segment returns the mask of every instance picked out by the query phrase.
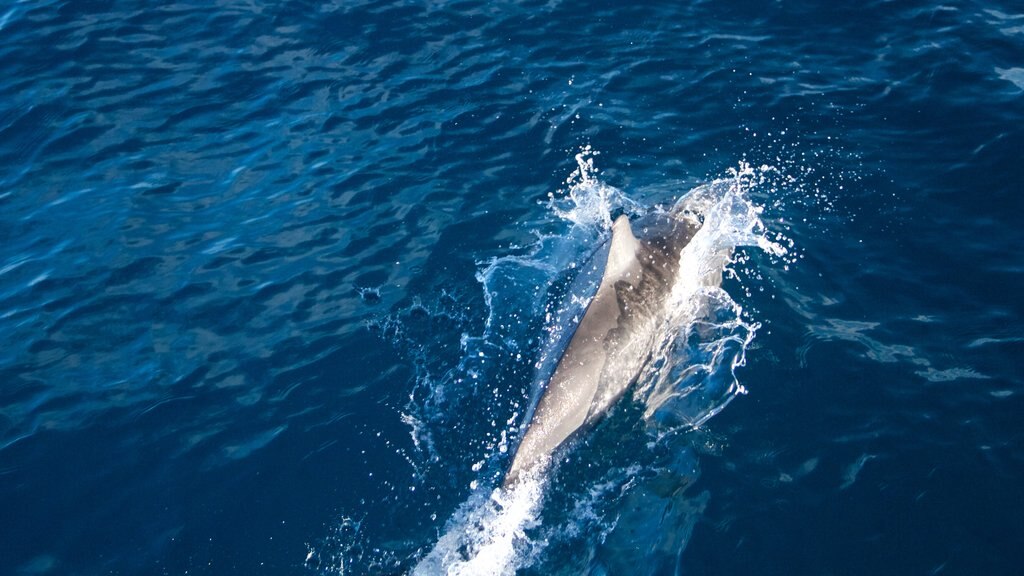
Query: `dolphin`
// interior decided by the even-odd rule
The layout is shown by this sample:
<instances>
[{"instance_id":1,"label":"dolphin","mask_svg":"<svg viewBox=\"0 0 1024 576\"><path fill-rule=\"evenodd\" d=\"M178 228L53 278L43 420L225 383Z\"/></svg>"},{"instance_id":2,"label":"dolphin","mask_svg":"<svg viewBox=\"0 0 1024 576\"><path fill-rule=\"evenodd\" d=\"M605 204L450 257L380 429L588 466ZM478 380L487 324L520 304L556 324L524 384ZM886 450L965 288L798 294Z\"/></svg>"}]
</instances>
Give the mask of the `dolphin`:
<instances>
[{"instance_id":1,"label":"dolphin","mask_svg":"<svg viewBox=\"0 0 1024 576\"><path fill-rule=\"evenodd\" d=\"M502 486L511 487L524 475L547 465L553 453L577 433L593 425L621 398L636 380L651 354L660 324L665 319L665 306L677 278L682 250L702 226L699 218L677 206L670 211L651 214L631 223L629 217L621 215L612 223L610 240L595 252L579 276L600 273L600 283L575 326L568 327L572 334L553 369L537 377L546 383L532 415L526 414L527 425Z\"/></svg>"}]
</instances>

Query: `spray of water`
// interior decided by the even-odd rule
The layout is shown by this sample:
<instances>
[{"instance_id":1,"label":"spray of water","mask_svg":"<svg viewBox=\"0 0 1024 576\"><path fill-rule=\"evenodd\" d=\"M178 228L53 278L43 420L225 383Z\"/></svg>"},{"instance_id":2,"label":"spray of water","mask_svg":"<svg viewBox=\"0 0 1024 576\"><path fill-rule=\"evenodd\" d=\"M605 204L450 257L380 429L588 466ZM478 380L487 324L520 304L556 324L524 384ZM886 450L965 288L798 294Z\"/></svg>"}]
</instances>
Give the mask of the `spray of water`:
<instances>
[{"instance_id":1,"label":"spray of water","mask_svg":"<svg viewBox=\"0 0 1024 576\"><path fill-rule=\"evenodd\" d=\"M679 275L669 298L651 356L640 377L633 397L641 404L645 421L656 439L701 426L744 390L734 371L744 363L746 351L759 327L721 285L723 276L736 275L731 268L738 248L755 246L773 258L786 259L786 249L765 230L760 208L750 201L750 190L764 182L772 168L741 165L724 178L686 192L671 207L649 209L674 211L702 220L702 227L680 255ZM473 481L474 493L448 521L439 539L414 569L413 574L501 575L514 573L538 559L551 539L559 537L542 522L545 496L551 487L549 469L542 467L531 477L509 488L488 490ZM483 340L493 340L495 327L517 324L508 315L538 312L523 303L511 310L496 303L510 278L544 276L536 293L544 295L562 270L568 269L608 236L613 213L621 210L637 217L647 210L631 202L622 192L598 180L594 163L596 152L587 147L576 156L577 168L567 180L565 195L551 195L551 211L570 226L565 234L540 238L532 253L491 260L479 273L491 310ZM675 523L676 540L657 544L677 555L683 544L677 536L687 533L706 496L698 497L688 504L679 501L680 487L695 475L693 458L684 454L663 468L648 471L654 482L638 488L637 472L626 470L609 481L592 487L567 518L568 527L599 517L592 503L609 493L628 494L630 501L663 507L661 514L689 515ZM544 308L548 340L564 339L564 319L583 310L586 295L568 294ZM662 526L639 517L621 533L654 530ZM607 521L600 540L614 535L617 521ZM486 457L501 459L507 450L504 433L498 451ZM505 334L505 346L515 346L516 334ZM534 366L542 371L543 364L558 359L541 357ZM629 514L619 515L619 524L630 523ZM540 394L543 383L536 383L533 400Z\"/></svg>"},{"instance_id":2,"label":"spray of water","mask_svg":"<svg viewBox=\"0 0 1024 576\"><path fill-rule=\"evenodd\" d=\"M763 210L749 200L749 191L763 181L769 167L754 168L742 163L729 176L695 188L678 200L672 210L701 216L704 224L681 254L677 280L666 306L663 328L649 362L640 376L636 395L644 401L646 420L657 422L661 434L674 432L676 426L696 428L721 411L736 395L746 393L734 370L744 364L746 351L760 325L746 317L742 308L722 286L723 275L736 273L731 269L738 247L758 247L773 258L784 259L789 251L777 240L770 240L761 217Z\"/></svg>"}]
</instances>

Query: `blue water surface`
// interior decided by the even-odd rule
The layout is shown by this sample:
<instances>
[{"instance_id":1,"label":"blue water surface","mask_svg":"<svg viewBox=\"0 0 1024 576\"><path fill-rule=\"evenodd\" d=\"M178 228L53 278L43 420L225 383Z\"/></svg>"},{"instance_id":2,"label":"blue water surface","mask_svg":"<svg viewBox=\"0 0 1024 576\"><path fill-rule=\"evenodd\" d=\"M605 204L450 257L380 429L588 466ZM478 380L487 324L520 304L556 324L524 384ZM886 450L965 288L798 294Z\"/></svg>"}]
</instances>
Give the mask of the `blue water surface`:
<instances>
[{"instance_id":1,"label":"blue water surface","mask_svg":"<svg viewBox=\"0 0 1024 576\"><path fill-rule=\"evenodd\" d=\"M591 145L598 178L641 206L664 204L744 163L776 170L776 185L753 191L769 230L792 242L790 262L751 249L726 287L759 329L736 376L748 392L680 441L690 447L674 456L644 434L637 406L626 405L562 466L531 536L551 541L520 565L523 574L1017 574L1024 563L1024 101L1024 6L1009 0L935 2L607 2L249 1L185 2L4 0L0 16L0 574L400 574L423 559L461 503L494 482L508 457L485 447L527 397L545 306L520 285L485 293L478 275L491 261L520 254L568 229L548 201L563 198L580 149ZM675 457L692 470L667 524L629 489L597 497L587 523L573 515L600 479ZM518 313L508 338L520 357L472 343L511 302ZM616 522L640 530L643 539L613 539ZM567 517L580 533L560 536L544 526L565 526Z\"/></svg>"}]
</instances>

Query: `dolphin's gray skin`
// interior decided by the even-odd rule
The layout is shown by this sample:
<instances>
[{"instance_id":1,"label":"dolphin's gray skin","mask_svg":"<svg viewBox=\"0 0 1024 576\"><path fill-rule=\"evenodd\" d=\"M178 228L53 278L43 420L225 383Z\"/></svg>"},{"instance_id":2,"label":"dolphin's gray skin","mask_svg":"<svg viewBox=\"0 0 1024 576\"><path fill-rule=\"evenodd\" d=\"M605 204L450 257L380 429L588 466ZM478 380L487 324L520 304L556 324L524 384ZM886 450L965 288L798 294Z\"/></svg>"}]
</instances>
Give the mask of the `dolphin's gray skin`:
<instances>
[{"instance_id":1,"label":"dolphin's gray skin","mask_svg":"<svg viewBox=\"0 0 1024 576\"><path fill-rule=\"evenodd\" d=\"M664 307L678 272L681 251L701 226L694 218L675 212L657 214L640 219L635 223L639 239L625 214L615 220L605 262L596 261L605 251L597 251L592 266L604 266L600 284L554 369L519 445L503 485L509 488L524 473L533 469L543 462L575 433L599 420L636 379L650 355L660 322L664 317Z\"/></svg>"}]
</instances>

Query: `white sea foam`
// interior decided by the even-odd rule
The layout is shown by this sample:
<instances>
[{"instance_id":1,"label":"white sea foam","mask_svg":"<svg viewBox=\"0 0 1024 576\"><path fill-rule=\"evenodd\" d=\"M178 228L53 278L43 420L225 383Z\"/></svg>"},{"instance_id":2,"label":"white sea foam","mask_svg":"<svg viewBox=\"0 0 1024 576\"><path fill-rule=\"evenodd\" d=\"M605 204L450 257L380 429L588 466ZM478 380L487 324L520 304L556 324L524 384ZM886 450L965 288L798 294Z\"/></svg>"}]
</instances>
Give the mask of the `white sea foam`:
<instances>
[{"instance_id":1,"label":"white sea foam","mask_svg":"<svg viewBox=\"0 0 1024 576\"><path fill-rule=\"evenodd\" d=\"M435 576L441 574L452 576L501 576L513 573L538 552L542 544L529 539L526 531L538 525L543 484L542 475L523 476L509 489L496 488L487 496L477 493L461 506L448 523L443 534L429 554L412 571L413 576Z\"/></svg>"}]
</instances>

